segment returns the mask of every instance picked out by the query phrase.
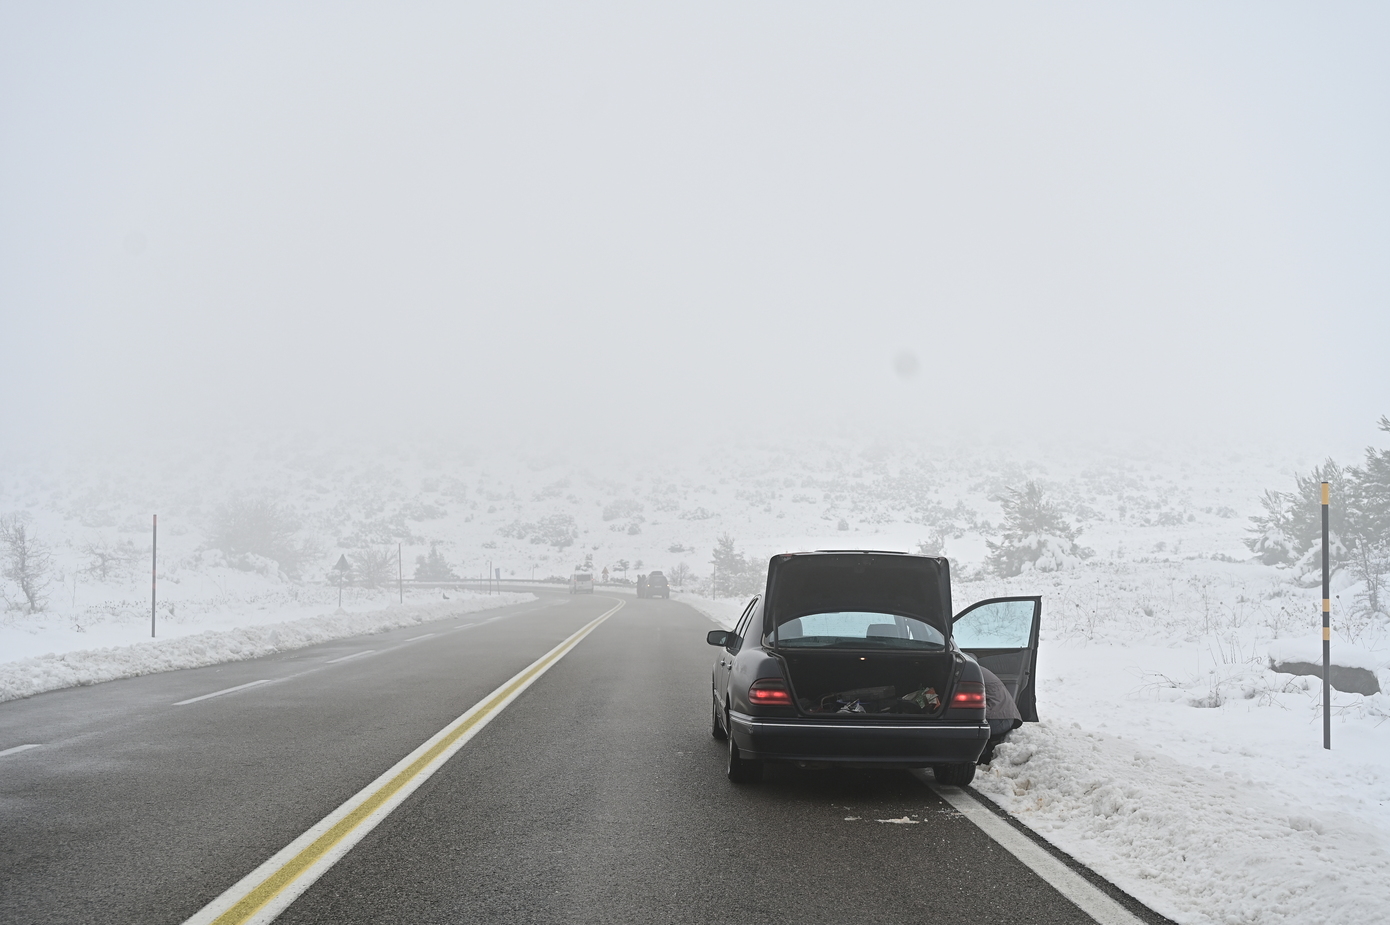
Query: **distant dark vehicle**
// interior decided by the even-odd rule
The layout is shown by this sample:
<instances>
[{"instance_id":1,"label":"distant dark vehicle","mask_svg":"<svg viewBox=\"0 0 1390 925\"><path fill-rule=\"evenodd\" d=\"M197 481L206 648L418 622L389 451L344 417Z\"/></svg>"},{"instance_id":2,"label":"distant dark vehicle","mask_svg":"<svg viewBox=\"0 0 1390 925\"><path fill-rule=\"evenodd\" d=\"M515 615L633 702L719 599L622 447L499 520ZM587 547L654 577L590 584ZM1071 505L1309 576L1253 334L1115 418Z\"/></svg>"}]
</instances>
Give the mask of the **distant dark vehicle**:
<instances>
[{"instance_id":1,"label":"distant dark vehicle","mask_svg":"<svg viewBox=\"0 0 1390 925\"><path fill-rule=\"evenodd\" d=\"M1012 699L1010 719L994 725L998 736L1021 720L1036 721L1034 678L1041 609L1040 596L984 600L951 617L949 565L944 558L867 551L784 554L771 559L765 593L750 600L733 631L710 631L707 642L719 647L712 678L712 735L728 741L728 777L737 783L760 780L765 761L778 760L804 767L932 768L939 782L963 786L973 779L977 760L991 742L991 724L986 718L986 684L1001 685Z\"/></svg>"},{"instance_id":2,"label":"distant dark vehicle","mask_svg":"<svg viewBox=\"0 0 1390 925\"><path fill-rule=\"evenodd\" d=\"M582 593L593 593L594 589L593 574L586 572L575 572L571 577L569 585L569 591L571 594Z\"/></svg>"},{"instance_id":3,"label":"distant dark vehicle","mask_svg":"<svg viewBox=\"0 0 1390 925\"><path fill-rule=\"evenodd\" d=\"M650 598L659 597L669 599L670 595L669 582L661 571L653 571L647 576L639 576L636 588L638 598Z\"/></svg>"}]
</instances>

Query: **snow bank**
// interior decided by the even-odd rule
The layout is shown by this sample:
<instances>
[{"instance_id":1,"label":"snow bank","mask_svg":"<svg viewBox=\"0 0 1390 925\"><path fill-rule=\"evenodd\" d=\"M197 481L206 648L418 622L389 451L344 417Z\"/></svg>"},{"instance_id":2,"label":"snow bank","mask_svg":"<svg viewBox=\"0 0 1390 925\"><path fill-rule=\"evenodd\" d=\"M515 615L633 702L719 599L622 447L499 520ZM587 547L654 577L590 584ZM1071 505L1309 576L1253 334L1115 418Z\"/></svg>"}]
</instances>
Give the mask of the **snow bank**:
<instances>
[{"instance_id":1,"label":"snow bank","mask_svg":"<svg viewBox=\"0 0 1390 925\"><path fill-rule=\"evenodd\" d=\"M1317 665L1322 663L1321 640L1309 634L1302 637L1272 640L1265 646L1270 658L1274 663L1291 662L1306 662ZM1390 653L1369 651L1338 640L1330 648L1331 665L1365 669L1374 673L1382 669L1390 669Z\"/></svg>"},{"instance_id":2,"label":"snow bank","mask_svg":"<svg viewBox=\"0 0 1390 925\"><path fill-rule=\"evenodd\" d=\"M715 624L723 629L732 629L748 604L748 598L709 598L687 593L675 592L672 598L686 604L707 616Z\"/></svg>"},{"instance_id":3,"label":"snow bank","mask_svg":"<svg viewBox=\"0 0 1390 925\"><path fill-rule=\"evenodd\" d=\"M347 637L376 633L464 614L536 600L536 596L528 593L474 594L463 593L455 600L392 606L378 610L355 613L331 613L280 622L205 631L176 638L156 640L128 645L47 654L0 664L0 702L31 696L46 691L166 671L249 659Z\"/></svg>"},{"instance_id":4,"label":"snow bank","mask_svg":"<svg viewBox=\"0 0 1390 925\"><path fill-rule=\"evenodd\" d=\"M1164 915L1182 923L1231 925L1285 923L1380 923L1390 905L1390 857L1377 831L1351 815L1307 808L1270 795L1251 777L1196 768L1132 743L1072 726L1043 723L1023 727L998 747L988 770L976 776L975 786L1045 838Z\"/></svg>"}]
</instances>

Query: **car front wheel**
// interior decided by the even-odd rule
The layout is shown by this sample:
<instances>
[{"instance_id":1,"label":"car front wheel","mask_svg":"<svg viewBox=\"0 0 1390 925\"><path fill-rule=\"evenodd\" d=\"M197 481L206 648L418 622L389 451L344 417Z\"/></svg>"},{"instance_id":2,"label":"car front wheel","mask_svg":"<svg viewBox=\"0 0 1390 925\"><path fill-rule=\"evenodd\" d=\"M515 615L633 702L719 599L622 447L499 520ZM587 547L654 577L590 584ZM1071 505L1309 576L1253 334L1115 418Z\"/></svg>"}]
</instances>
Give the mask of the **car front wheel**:
<instances>
[{"instance_id":1,"label":"car front wheel","mask_svg":"<svg viewBox=\"0 0 1390 925\"><path fill-rule=\"evenodd\" d=\"M975 774L976 766L974 762L964 762L960 763L940 764L933 766L933 772L937 782L944 785L955 786L966 786L972 781Z\"/></svg>"}]
</instances>

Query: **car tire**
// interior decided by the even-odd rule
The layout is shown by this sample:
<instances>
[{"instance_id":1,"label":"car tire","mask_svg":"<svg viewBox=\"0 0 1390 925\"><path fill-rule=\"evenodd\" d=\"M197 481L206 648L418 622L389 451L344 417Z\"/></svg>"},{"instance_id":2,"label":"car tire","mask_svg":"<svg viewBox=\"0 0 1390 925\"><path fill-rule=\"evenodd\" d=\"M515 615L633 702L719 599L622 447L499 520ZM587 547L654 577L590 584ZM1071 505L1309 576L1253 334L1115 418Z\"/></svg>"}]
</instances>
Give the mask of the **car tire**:
<instances>
[{"instance_id":1,"label":"car tire","mask_svg":"<svg viewBox=\"0 0 1390 925\"><path fill-rule=\"evenodd\" d=\"M713 698L711 716L711 735L715 740L723 741L727 739L727 733L724 728L721 721L721 713L717 698Z\"/></svg>"},{"instance_id":2,"label":"car tire","mask_svg":"<svg viewBox=\"0 0 1390 925\"><path fill-rule=\"evenodd\" d=\"M954 763L933 765L932 769L936 780L940 784L951 786L966 786L972 781L976 770L976 764L972 762Z\"/></svg>"},{"instance_id":3,"label":"car tire","mask_svg":"<svg viewBox=\"0 0 1390 925\"><path fill-rule=\"evenodd\" d=\"M727 775L729 780L735 784L756 783L762 780L763 772L763 761L747 759L742 757L732 734L727 736L728 742L728 754Z\"/></svg>"}]
</instances>

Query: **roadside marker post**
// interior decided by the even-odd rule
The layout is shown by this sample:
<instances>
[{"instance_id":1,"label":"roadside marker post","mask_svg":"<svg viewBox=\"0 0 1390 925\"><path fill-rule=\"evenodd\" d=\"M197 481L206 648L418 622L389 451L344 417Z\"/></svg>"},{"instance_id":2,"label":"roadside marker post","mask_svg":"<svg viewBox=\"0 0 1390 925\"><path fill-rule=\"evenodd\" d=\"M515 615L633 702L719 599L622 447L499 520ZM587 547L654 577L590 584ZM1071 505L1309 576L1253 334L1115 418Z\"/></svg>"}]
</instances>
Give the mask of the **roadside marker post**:
<instances>
[{"instance_id":1,"label":"roadside marker post","mask_svg":"<svg viewBox=\"0 0 1390 925\"><path fill-rule=\"evenodd\" d=\"M1324 749L1331 749L1330 697L1331 693L1330 676L1330 551L1329 528L1329 482L1323 481L1321 485L1322 561L1322 643L1323 713Z\"/></svg>"},{"instance_id":2,"label":"roadside marker post","mask_svg":"<svg viewBox=\"0 0 1390 925\"><path fill-rule=\"evenodd\" d=\"M346 558L345 554L340 554L340 558L333 568L338 574L338 588L339 592L338 605L338 609L341 610L342 600L342 592L343 584L346 573L350 570L351 566Z\"/></svg>"},{"instance_id":3,"label":"roadside marker post","mask_svg":"<svg viewBox=\"0 0 1390 925\"><path fill-rule=\"evenodd\" d=\"M154 513L152 523L152 563L151 586L151 637L155 639L156 631L156 603L157 581L157 514Z\"/></svg>"},{"instance_id":4,"label":"roadside marker post","mask_svg":"<svg viewBox=\"0 0 1390 925\"><path fill-rule=\"evenodd\" d=\"M402 544L398 541L398 589L399 603L403 604L403 575L402 552Z\"/></svg>"}]
</instances>

